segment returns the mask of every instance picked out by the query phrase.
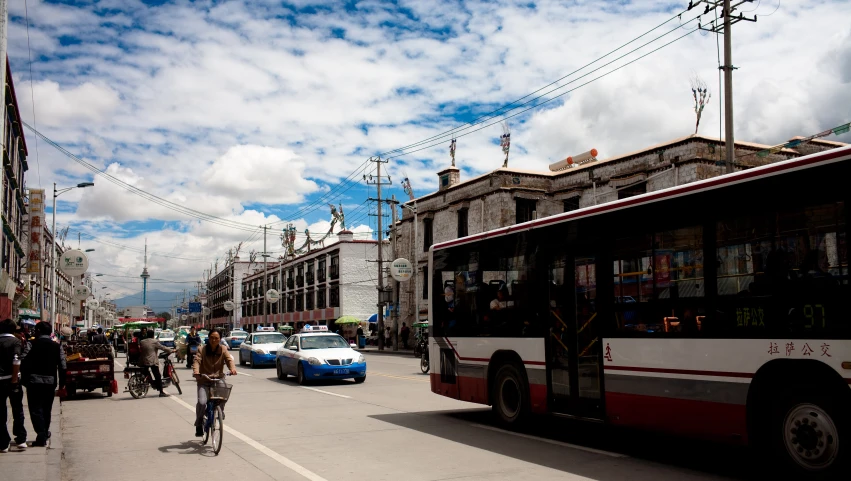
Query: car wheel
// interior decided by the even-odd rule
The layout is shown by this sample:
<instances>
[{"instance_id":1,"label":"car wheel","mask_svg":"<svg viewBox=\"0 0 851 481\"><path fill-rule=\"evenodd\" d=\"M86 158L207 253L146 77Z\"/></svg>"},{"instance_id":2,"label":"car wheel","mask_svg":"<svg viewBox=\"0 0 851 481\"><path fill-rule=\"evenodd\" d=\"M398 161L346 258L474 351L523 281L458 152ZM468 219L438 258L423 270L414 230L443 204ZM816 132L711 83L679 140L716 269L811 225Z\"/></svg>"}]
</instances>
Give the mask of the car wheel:
<instances>
[{"instance_id":1,"label":"car wheel","mask_svg":"<svg viewBox=\"0 0 851 481\"><path fill-rule=\"evenodd\" d=\"M354 378L354 382L357 384L361 384L361 383L365 382L366 378L365 374L364 376Z\"/></svg>"},{"instance_id":2,"label":"car wheel","mask_svg":"<svg viewBox=\"0 0 851 481\"><path fill-rule=\"evenodd\" d=\"M491 397L493 401L492 409L497 418L503 425L514 426L520 424L528 415L530 408L528 383L523 372L514 364L504 364L499 369L496 374Z\"/></svg>"},{"instance_id":3,"label":"car wheel","mask_svg":"<svg viewBox=\"0 0 851 481\"><path fill-rule=\"evenodd\" d=\"M284 380L288 377L287 376L283 371L280 361L276 361L276 365L277 377L280 380Z\"/></svg>"},{"instance_id":4,"label":"car wheel","mask_svg":"<svg viewBox=\"0 0 851 481\"><path fill-rule=\"evenodd\" d=\"M240 351L239 356L239 362L240 366L245 366L246 364L246 362L244 360L242 353L242 351Z\"/></svg>"},{"instance_id":5,"label":"car wheel","mask_svg":"<svg viewBox=\"0 0 851 481\"><path fill-rule=\"evenodd\" d=\"M298 384L303 385L304 385L308 382L304 373L304 369L301 363L299 363L297 371L297 380Z\"/></svg>"}]
</instances>

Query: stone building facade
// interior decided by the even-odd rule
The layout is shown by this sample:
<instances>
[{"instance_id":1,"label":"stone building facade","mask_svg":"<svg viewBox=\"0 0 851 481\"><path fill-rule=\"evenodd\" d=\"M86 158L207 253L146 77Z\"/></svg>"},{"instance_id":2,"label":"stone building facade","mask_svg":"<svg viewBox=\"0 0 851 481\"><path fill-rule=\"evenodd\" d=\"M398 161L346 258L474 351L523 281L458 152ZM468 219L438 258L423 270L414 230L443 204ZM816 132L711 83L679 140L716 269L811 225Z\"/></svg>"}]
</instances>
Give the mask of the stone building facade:
<instances>
[{"instance_id":1,"label":"stone building facade","mask_svg":"<svg viewBox=\"0 0 851 481\"><path fill-rule=\"evenodd\" d=\"M706 179L725 174L724 143L716 139L695 135L677 139L634 152L556 172L501 168L462 182L455 167L438 172L440 183L437 191L404 203L397 226L397 256L409 259L416 267L416 279L400 286L399 328L404 321L409 326L416 320L426 320L428 315L427 287L428 283L427 263L429 247L434 244L535 219ZM798 146L794 149L785 148L769 155L756 155L770 146L746 142L736 142L735 154L737 171L838 147L846 144L818 139ZM416 213L417 236L414 240L414 209ZM419 311L414 311L418 299Z\"/></svg>"},{"instance_id":2,"label":"stone building facade","mask_svg":"<svg viewBox=\"0 0 851 481\"><path fill-rule=\"evenodd\" d=\"M307 323L315 325L332 325L335 320L344 315L366 320L377 311L377 278L378 240L355 240L351 231L341 231L337 242L289 260L268 264L266 280L261 263L257 272L244 277L242 289L244 293L242 305L238 307L242 312L241 328L252 332L259 326L271 326L276 328L283 324L292 326L297 330ZM277 303L266 303L265 292L271 287L282 293ZM392 252L389 243L385 241L383 256L385 261L391 260ZM263 313L263 303L267 306L267 317Z\"/></svg>"}]
</instances>

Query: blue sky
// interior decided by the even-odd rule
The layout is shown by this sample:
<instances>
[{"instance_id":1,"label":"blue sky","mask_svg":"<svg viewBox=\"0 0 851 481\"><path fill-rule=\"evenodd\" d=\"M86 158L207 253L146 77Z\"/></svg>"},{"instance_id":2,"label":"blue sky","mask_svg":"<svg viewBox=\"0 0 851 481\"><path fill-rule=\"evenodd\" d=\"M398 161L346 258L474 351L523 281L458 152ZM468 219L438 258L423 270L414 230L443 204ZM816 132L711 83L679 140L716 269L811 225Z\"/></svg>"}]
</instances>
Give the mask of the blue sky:
<instances>
[{"instance_id":1,"label":"blue sky","mask_svg":"<svg viewBox=\"0 0 851 481\"><path fill-rule=\"evenodd\" d=\"M20 106L25 119L62 146L123 181L181 205L248 225L293 222L300 230L325 231L330 217L327 201L344 205L350 226L366 236L372 227L364 201L369 191L363 182L339 183L351 175L360 180L358 168L368 157L432 137L544 86L681 12L687 2L645 1L640 2L384 1L347 2L321 1L152 1L122 0L49 2L28 0L29 38L22 1L10 4L9 53ZM692 133L694 121L689 80L697 74L709 84L714 96L704 115L700 133L718 137L717 49L715 36L696 32L647 58L508 122L512 130L511 165L544 170L548 163L595 146L605 158ZM851 13L841 1L768 1L742 6L762 18L735 26L736 138L772 144L846 123L851 92ZM125 247L98 244L94 256L99 270L119 276L141 271L141 247L148 239L152 275L162 279L194 281L231 247L250 238L243 252L263 247L250 233L198 221L142 199L98 178L95 188L64 193L58 211L58 224ZM436 189L436 172L448 164L448 137L430 148L392 158L387 166L394 183L388 193L404 197L398 182L407 174L419 195ZM92 174L48 146L29 135L30 163L28 186L68 185L91 178ZM464 179L501 166L500 125L495 125L458 138L457 158ZM695 10L657 30L661 35L683 22L687 25L665 37L666 41L687 32ZM114 282L115 292L132 292L136 286ZM280 250L277 235L270 237L270 250ZM186 260L157 256L177 252Z\"/></svg>"}]
</instances>

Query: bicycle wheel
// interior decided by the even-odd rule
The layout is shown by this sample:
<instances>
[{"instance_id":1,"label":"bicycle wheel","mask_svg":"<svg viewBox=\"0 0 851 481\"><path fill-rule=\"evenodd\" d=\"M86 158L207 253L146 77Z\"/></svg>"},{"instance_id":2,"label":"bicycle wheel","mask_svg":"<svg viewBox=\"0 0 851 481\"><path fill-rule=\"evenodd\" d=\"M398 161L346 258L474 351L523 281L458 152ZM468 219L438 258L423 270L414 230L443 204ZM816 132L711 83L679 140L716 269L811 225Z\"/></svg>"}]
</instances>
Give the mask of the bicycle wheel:
<instances>
[{"instance_id":1,"label":"bicycle wheel","mask_svg":"<svg viewBox=\"0 0 851 481\"><path fill-rule=\"evenodd\" d=\"M180 395L182 395L182 390L180 386L180 382L176 371L173 367L171 370L170 378L171 377L172 382L177 389Z\"/></svg>"},{"instance_id":2,"label":"bicycle wheel","mask_svg":"<svg viewBox=\"0 0 851 481\"><path fill-rule=\"evenodd\" d=\"M211 425L213 424L210 422L211 408L211 402L208 402L205 412L203 420L203 427L204 435L202 439L202 444L206 445L210 437Z\"/></svg>"},{"instance_id":3,"label":"bicycle wheel","mask_svg":"<svg viewBox=\"0 0 851 481\"><path fill-rule=\"evenodd\" d=\"M223 429L223 413L220 406L215 406L215 415L213 425L211 429L212 447L216 456L218 455L222 447Z\"/></svg>"}]
</instances>

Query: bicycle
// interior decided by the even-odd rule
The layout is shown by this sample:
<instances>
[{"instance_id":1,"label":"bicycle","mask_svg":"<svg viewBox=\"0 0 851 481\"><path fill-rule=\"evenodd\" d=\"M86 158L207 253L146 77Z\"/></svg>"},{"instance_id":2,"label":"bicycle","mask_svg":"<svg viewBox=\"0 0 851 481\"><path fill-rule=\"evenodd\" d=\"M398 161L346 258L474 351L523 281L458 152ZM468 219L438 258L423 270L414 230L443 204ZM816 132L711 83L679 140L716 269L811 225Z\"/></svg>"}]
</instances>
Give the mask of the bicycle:
<instances>
[{"instance_id":1,"label":"bicycle","mask_svg":"<svg viewBox=\"0 0 851 481\"><path fill-rule=\"evenodd\" d=\"M200 375L206 379L216 383L207 387L207 401L203 423L204 434L202 444L206 445L208 440L212 441L212 447L216 456L219 454L222 446L223 427L224 414L221 405L229 399L232 386L225 383L224 379L213 378L205 374Z\"/></svg>"},{"instance_id":2,"label":"bicycle","mask_svg":"<svg viewBox=\"0 0 851 481\"><path fill-rule=\"evenodd\" d=\"M133 398L138 399L145 396L152 384L153 380L147 369L142 367L134 367L128 366L125 370L125 376L128 380L127 388L125 392L129 392ZM179 394L182 395L182 390L180 386L180 381L172 363L170 358L171 354L163 353L157 357L164 360L163 368L161 372L161 378L163 385L163 390L173 384L177 389Z\"/></svg>"}]
</instances>

